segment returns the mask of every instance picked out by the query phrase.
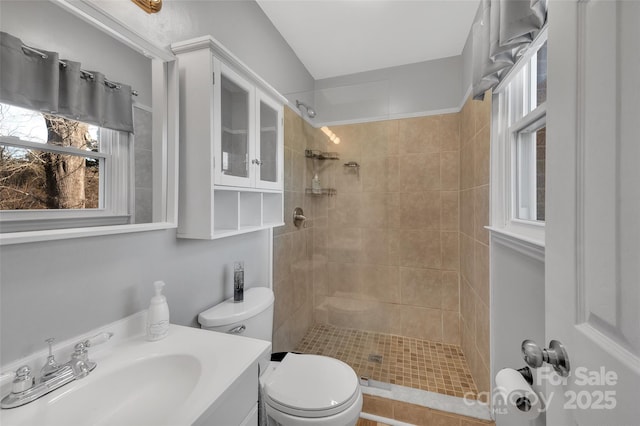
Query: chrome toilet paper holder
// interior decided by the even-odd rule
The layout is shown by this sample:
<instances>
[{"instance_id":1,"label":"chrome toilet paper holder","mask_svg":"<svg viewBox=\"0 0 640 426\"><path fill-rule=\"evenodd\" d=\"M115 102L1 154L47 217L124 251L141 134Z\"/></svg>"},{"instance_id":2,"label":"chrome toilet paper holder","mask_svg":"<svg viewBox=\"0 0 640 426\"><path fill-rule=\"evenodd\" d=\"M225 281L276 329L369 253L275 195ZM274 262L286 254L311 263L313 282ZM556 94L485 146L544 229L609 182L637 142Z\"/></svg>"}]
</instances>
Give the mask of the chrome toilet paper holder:
<instances>
[{"instance_id":1,"label":"chrome toilet paper holder","mask_svg":"<svg viewBox=\"0 0 640 426\"><path fill-rule=\"evenodd\" d=\"M556 372L563 377L569 377L570 369L569 357L563 344L556 340L551 340L549 344L549 348L540 348L534 341L526 339L522 343L521 350L525 361L530 368L538 368L542 366L544 362L551 364Z\"/></svg>"}]
</instances>

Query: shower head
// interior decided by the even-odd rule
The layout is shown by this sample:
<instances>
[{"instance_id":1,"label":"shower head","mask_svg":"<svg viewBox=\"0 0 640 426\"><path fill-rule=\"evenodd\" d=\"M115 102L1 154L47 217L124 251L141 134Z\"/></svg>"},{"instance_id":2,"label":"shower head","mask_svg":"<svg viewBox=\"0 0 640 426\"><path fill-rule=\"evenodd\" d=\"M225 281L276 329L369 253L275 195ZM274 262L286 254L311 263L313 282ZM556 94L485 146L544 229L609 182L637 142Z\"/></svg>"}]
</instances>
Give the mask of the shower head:
<instances>
[{"instance_id":1,"label":"shower head","mask_svg":"<svg viewBox=\"0 0 640 426\"><path fill-rule=\"evenodd\" d=\"M296 105L302 112L302 107L303 107L306 113L306 115L310 118L315 118L316 114L315 110L304 103L299 101L300 100L296 100Z\"/></svg>"}]
</instances>

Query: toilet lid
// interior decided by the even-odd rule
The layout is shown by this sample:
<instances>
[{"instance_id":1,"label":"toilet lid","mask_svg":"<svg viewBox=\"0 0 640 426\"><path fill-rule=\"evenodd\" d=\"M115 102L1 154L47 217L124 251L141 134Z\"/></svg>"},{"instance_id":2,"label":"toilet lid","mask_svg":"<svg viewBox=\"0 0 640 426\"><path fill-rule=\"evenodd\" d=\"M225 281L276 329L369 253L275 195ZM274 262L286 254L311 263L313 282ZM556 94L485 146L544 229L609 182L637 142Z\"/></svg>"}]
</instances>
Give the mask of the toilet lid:
<instances>
[{"instance_id":1,"label":"toilet lid","mask_svg":"<svg viewBox=\"0 0 640 426\"><path fill-rule=\"evenodd\" d=\"M264 384L265 399L272 407L292 415L307 417L321 417L336 414L351 406L351 403L357 399L359 390L358 378L353 369L342 361L324 356L312 355L302 355L290 353L284 359L272 375L268 378Z\"/></svg>"}]
</instances>

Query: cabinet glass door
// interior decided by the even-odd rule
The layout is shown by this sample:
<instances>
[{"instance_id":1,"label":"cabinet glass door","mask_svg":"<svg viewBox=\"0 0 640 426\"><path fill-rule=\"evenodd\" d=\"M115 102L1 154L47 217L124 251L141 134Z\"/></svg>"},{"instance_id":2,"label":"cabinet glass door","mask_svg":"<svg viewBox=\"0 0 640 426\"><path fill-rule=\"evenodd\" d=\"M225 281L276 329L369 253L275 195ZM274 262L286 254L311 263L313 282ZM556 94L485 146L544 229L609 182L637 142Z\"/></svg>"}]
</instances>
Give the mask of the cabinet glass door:
<instances>
[{"instance_id":1,"label":"cabinet glass door","mask_svg":"<svg viewBox=\"0 0 640 426\"><path fill-rule=\"evenodd\" d=\"M222 68L220 90L220 111L221 117L219 161L216 161L218 169L219 183L231 185L250 185L250 176L251 142L252 116L250 108L252 93L251 86L230 70Z\"/></svg>"},{"instance_id":2,"label":"cabinet glass door","mask_svg":"<svg viewBox=\"0 0 640 426\"><path fill-rule=\"evenodd\" d=\"M281 189L281 149L280 138L282 137L281 118L281 107L271 101L259 92L257 95L258 103L257 108L259 145L257 149L259 154L258 160L257 185L263 188L277 189Z\"/></svg>"}]
</instances>

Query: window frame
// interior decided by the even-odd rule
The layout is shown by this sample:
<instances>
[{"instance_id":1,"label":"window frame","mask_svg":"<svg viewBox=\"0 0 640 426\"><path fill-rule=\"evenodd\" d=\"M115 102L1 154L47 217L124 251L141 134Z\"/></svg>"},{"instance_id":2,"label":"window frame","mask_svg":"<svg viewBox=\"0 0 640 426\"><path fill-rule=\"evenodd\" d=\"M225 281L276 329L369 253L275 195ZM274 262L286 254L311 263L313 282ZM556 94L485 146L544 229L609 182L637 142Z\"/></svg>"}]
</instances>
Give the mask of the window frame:
<instances>
[{"instance_id":1,"label":"window frame","mask_svg":"<svg viewBox=\"0 0 640 426\"><path fill-rule=\"evenodd\" d=\"M0 224L3 233L70 228L81 226L95 226L122 225L130 223L133 216L131 211L132 207L130 194L134 189L131 163L132 159L132 134L125 132L103 128L99 128L99 135L100 151L85 151L75 148L30 141L14 137L0 136L0 144L12 147L94 158L99 159L101 172L99 186L99 196L100 206L96 208L78 209L56 209L4 210L0 211Z\"/></svg>"},{"instance_id":2,"label":"window frame","mask_svg":"<svg viewBox=\"0 0 640 426\"><path fill-rule=\"evenodd\" d=\"M153 216L152 223L97 226L90 226L78 220L75 228L51 229L0 233L0 246L35 242L151 231L177 228L178 198L178 122L179 118L178 103L179 72L176 57L167 49L156 45L140 35L100 6L87 2L73 2L66 0L55 0L55 4L100 29L129 47L151 59L152 100L151 109L153 116L152 138L153 144ZM130 136L132 145L135 136Z\"/></svg>"},{"instance_id":3,"label":"window frame","mask_svg":"<svg viewBox=\"0 0 640 426\"><path fill-rule=\"evenodd\" d=\"M492 100L492 112L491 187L492 193L490 230L499 232L544 248L545 232L545 221L522 219L517 216L518 204L518 155L517 145L520 138L524 133L532 133L546 126L546 101L537 106L532 103L536 100L536 85L529 82L535 81L537 53L547 40L547 28L545 27L509 73L493 91ZM537 170L533 164L533 174Z\"/></svg>"}]
</instances>

